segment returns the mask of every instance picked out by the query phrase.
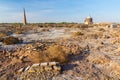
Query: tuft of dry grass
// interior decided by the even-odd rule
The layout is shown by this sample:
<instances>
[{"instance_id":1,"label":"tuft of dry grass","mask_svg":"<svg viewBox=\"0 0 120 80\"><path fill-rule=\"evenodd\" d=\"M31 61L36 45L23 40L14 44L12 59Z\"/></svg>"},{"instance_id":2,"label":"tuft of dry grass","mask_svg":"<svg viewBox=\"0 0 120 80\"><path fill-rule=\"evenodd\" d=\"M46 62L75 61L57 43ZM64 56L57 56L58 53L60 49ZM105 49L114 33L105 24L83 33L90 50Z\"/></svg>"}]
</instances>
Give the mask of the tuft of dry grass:
<instances>
[{"instance_id":1,"label":"tuft of dry grass","mask_svg":"<svg viewBox=\"0 0 120 80\"><path fill-rule=\"evenodd\" d=\"M47 54L39 51L32 51L32 52L28 54L28 58L34 63L37 63L46 62L50 61L49 57L46 55Z\"/></svg>"},{"instance_id":2,"label":"tuft of dry grass","mask_svg":"<svg viewBox=\"0 0 120 80\"><path fill-rule=\"evenodd\" d=\"M110 62L110 57L106 55L102 54L98 54L92 53L87 59L94 64L101 64L108 65Z\"/></svg>"},{"instance_id":3,"label":"tuft of dry grass","mask_svg":"<svg viewBox=\"0 0 120 80\"><path fill-rule=\"evenodd\" d=\"M73 36L78 36L85 35L80 31L75 31L77 32L73 32Z\"/></svg>"},{"instance_id":4,"label":"tuft of dry grass","mask_svg":"<svg viewBox=\"0 0 120 80\"><path fill-rule=\"evenodd\" d=\"M33 51L35 50L31 51L26 51L26 53L29 59L34 63L48 62L54 61L62 63L66 63L68 60L68 54L61 46L57 45L52 45L48 47L47 50L41 51L37 50Z\"/></svg>"},{"instance_id":5,"label":"tuft of dry grass","mask_svg":"<svg viewBox=\"0 0 120 80\"><path fill-rule=\"evenodd\" d=\"M103 28L99 28L99 31L103 31L104 33L105 29Z\"/></svg>"},{"instance_id":6,"label":"tuft of dry grass","mask_svg":"<svg viewBox=\"0 0 120 80\"><path fill-rule=\"evenodd\" d=\"M87 34L87 38L90 39L96 39L104 37L103 36L103 32L97 31L95 32L94 32Z\"/></svg>"},{"instance_id":7,"label":"tuft of dry grass","mask_svg":"<svg viewBox=\"0 0 120 80\"><path fill-rule=\"evenodd\" d=\"M7 36L7 34L0 32L0 38L2 38L6 36Z\"/></svg>"},{"instance_id":8,"label":"tuft of dry grass","mask_svg":"<svg viewBox=\"0 0 120 80\"><path fill-rule=\"evenodd\" d=\"M8 45L20 43L23 41L21 40L19 40L19 39L15 37L10 36L5 38L4 37L3 44Z\"/></svg>"},{"instance_id":9,"label":"tuft of dry grass","mask_svg":"<svg viewBox=\"0 0 120 80\"><path fill-rule=\"evenodd\" d=\"M61 46L57 45L52 45L54 46L50 46L48 49L49 55L50 60L52 61L56 61L62 63L64 63L68 61L68 53L65 52Z\"/></svg>"},{"instance_id":10,"label":"tuft of dry grass","mask_svg":"<svg viewBox=\"0 0 120 80\"><path fill-rule=\"evenodd\" d=\"M0 42L2 42L4 37L8 36L7 35L7 34L0 32Z\"/></svg>"},{"instance_id":11,"label":"tuft of dry grass","mask_svg":"<svg viewBox=\"0 0 120 80\"><path fill-rule=\"evenodd\" d=\"M19 30L14 33L18 34L22 34L22 31Z\"/></svg>"},{"instance_id":12,"label":"tuft of dry grass","mask_svg":"<svg viewBox=\"0 0 120 80\"><path fill-rule=\"evenodd\" d=\"M42 31L41 32L49 31L49 28L44 28L40 30Z\"/></svg>"}]
</instances>

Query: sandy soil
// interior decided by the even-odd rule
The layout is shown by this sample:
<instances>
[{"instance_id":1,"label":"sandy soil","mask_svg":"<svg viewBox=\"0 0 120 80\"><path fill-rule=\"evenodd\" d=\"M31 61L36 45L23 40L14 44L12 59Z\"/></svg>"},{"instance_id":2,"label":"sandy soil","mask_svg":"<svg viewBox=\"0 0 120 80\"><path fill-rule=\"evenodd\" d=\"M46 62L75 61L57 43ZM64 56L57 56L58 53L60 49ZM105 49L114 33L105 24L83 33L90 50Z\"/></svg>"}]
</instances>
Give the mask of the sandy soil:
<instances>
[{"instance_id":1,"label":"sandy soil","mask_svg":"<svg viewBox=\"0 0 120 80\"><path fill-rule=\"evenodd\" d=\"M17 61L13 63L11 63L14 57L14 55L11 55L11 54L15 52L13 49L17 50L15 49L21 47L22 47L28 44L32 44L29 42L42 41L51 41L58 42L59 40L59 44L64 46L73 45L78 45L81 47L89 47L89 50L88 48L83 50L82 54L77 55L73 56L71 54L70 59L70 60L67 64L61 65L62 67L62 72L60 75L53 77L53 80L119 80L120 78L120 35L120 28L110 28L102 27L102 30L100 26L100 28L92 27L94 28L87 28L83 29L77 28L51 28L44 30L42 29L44 28L38 28L38 29L34 31L32 30L27 32L23 34L12 34L12 36L18 37L23 39L23 44L11 45L3 45L2 44L1 49L9 49L14 51L8 54L7 52L0 52L1 53L0 60L0 80L3 80L6 76L6 79L4 80L16 80L18 76L17 71L21 68L25 67L32 64L31 62L25 62ZM78 32L76 31L81 31L84 35L73 36L73 32ZM10 54L12 57L10 58ZM12 74L11 72L12 70Z\"/></svg>"}]
</instances>

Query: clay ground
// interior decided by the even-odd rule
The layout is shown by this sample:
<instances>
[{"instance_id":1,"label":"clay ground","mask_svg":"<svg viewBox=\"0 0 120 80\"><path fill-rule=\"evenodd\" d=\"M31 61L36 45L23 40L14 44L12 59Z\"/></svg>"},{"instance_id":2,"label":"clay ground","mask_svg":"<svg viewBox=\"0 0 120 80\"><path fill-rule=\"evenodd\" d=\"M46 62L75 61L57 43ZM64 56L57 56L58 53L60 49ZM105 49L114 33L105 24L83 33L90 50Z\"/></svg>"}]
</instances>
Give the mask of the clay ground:
<instances>
[{"instance_id":1,"label":"clay ground","mask_svg":"<svg viewBox=\"0 0 120 80\"><path fill-rule=\"evenodd\" d=\"M64 27L52 28L42 28L38 27L33 30L29 30L24 33L20 34L13 33L11 36L18 37L23 39L23 43L19 44L11 45L3 45L1 41L1 43L0 50L1 48L0 57L0 80L16 80L19 75L18 73L19 69L26 67L33 64L33 62L25 60L21 61L19 57L22 55L18 56L14 55L18 50L16 49L20 49L22 50L26 45L33 44L33 43L36 44L37 42L46 44L47 45L51 44L56 43L65 47L68 46L68 49L70 46L74 48L70 48L71 49L75 48L74 47L74 45L76 45L83 49L82 52L77 52L77 50L72 54L70 54L68 62L61 65L62 67L62 71L59 75L52 78L52 80L119 80L120 78L120 28L108 28L104 26L103 27L99 27L81 28L68 28ZM78 34L76 35L73 33L78 32L82 33L83 34Z\"/></svg>"}]
</instances>

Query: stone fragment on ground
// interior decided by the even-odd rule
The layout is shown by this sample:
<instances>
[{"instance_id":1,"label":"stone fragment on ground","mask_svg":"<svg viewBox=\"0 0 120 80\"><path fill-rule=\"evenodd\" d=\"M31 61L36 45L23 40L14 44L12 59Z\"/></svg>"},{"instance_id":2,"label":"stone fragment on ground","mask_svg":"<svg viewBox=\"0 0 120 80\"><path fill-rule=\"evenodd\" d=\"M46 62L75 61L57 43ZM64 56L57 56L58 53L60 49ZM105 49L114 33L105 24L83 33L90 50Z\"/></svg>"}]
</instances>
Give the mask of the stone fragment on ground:
<instances>
[{"instance_id":1,"label":"stone fragment on ground","mask_svg":"<svg viewBox=\"0 0 120 80\"><path fill-rule=\"evenodd\" d=\"M51 79L54 80L85 80L83 78L79 77L72 76L66 75L59 75L61 76L56 76Z\"/></svg>"},{"instance_id":2,"label":"stone fragment on ground","mask_svg":"<svg viewBox=\"0 0 120 80\"><path fill-rule=\"evenodd\" d=\"M21 75L19 76L17 80L48 80L52 78L54 76L58 76L56 75L60 74L61 70L60 64L57 62L47 62L43 63L34 64L31 66L29 66L23 70L20 69L20 71L22 71Z\"/></svg>"}]
</instances>

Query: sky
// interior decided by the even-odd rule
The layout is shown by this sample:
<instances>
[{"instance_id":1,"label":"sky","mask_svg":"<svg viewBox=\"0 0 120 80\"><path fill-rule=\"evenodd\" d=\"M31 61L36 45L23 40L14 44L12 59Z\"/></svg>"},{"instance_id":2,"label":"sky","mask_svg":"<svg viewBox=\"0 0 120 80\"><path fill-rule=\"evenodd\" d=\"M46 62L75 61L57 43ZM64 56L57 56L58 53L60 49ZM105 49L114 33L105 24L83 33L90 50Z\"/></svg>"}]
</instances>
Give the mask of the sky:
<instances>
[{"instance_id":1,"label":"sky","mask_svg":"<svg viewBox=\"0 0 120 80\"><path fill-rule=\"evenodd\" d=\"M83 23L85 18L90 15L93 19L93 21L97 23L98 22L120 22L120 0L0 0L0 23L9 23L22 22L23 20L23 8L25 8L27 17L27 22L32 23L36 23L53 22L72 22Z\"/></svg>"}]
</instances>

